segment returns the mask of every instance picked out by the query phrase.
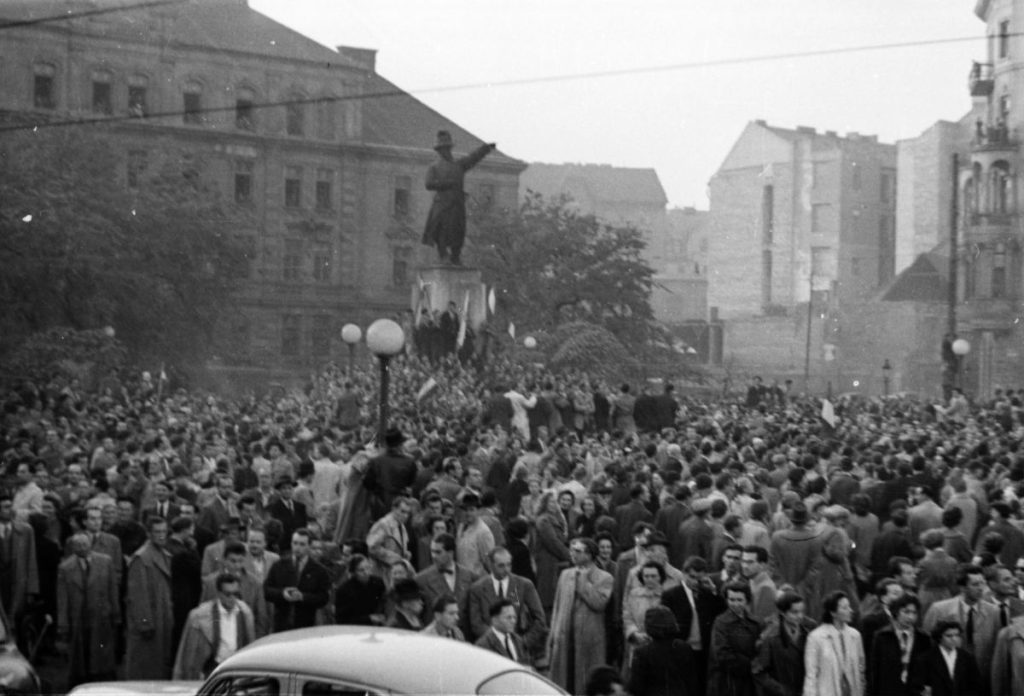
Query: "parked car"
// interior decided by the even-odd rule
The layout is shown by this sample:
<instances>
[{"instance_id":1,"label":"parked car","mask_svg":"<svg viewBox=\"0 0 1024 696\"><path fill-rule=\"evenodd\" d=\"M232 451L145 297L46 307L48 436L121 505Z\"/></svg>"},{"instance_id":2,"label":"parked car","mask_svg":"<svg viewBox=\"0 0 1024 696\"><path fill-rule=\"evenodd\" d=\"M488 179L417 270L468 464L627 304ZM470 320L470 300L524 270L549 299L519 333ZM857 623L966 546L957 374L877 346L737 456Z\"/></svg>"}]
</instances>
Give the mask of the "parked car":
<instances>
[{"instance_id":1,"label":"parked car","mask_svg":"<svg viewBox=\"0 0 1024 696\"><path fill-rule=\"evenodd\" d=\"M492 652L467 643L400 630L352 626L325 626L273 634L253 643L226 660L201 685L196 682L109 682L83 685L72 690L68 696L137 696L156 694L167 696L310 696L470 695L490 696L498 694L544 696L566 694L561 688L532 670Z\"/></svg>"},{"instance_id":2,"label":"parked car","mask_svg":"<svg viewBox=\"0 0 1024 696\"><path fill-rule=\"evenodd\" d=\"M34 668L19 650L9 620L0 605L0 694L42 694L42 686L39 678Z\"/></svg>"}]
</instances>

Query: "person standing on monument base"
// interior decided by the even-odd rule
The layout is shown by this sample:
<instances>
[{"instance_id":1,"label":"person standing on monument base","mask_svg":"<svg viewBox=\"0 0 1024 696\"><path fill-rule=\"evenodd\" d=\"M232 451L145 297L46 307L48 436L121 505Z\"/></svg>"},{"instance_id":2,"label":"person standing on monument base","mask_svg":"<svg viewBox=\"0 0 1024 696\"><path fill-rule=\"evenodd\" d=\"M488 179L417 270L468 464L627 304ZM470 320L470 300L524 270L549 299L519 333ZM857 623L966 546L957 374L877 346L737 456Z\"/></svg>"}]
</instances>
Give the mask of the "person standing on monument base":
<instances>
[{"instance_id":1,"label":"person standing on monument base","mask_svg":"<svg viewBox=\"0 0 1024 696\"><path fill-rule=\"evenodd\" d=\"M455 159L452 154L453 142L451 134L446 130L438 131L434 149L440 158L429 167L426 178L426 189L434 192L434 199L429 212L422 240L423 245L437 246L441 263L461 264L460 257L466 230L465 194L463 187L465 173L477 164L496 148L496 143L484 144L466 156Z\"/></svg>"}]
</instances>

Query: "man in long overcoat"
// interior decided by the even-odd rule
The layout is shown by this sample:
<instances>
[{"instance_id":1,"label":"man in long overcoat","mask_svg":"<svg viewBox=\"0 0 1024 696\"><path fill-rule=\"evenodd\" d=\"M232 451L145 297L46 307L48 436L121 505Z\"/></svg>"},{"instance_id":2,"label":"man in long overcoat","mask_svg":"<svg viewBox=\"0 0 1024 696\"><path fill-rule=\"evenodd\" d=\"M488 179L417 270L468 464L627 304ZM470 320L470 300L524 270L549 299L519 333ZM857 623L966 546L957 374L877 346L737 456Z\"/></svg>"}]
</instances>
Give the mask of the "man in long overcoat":
<instances>
[{"instance_id":1,"label":"man in long overcoat","mask_svg":"<svg viewBox=\"0 0 1024 696\"><path fill-rule=\"evenodd\" d=\"M551 679L571 693L583 693L587 677L592 668L604 664L606 656L605 610L614 590L614 579L612 575L598 568L594 563L597 553L596 542L587 538L575 538L570 543L569 549L574 567L564 570L559 577L554 602L548 646Z\"/></svg>"},{"instance_id":2,"label":"man in long overcoat","mask_svg":"<svg viewBox=\"0 0 1024 696\"><path fill-rule=\"evenodd\" d=\"M177 651L173 676L174 680L203 680L222 661L254 640L254 620L252 612L246 603L238 599L240 588L238 578L230 573L217 573L214 583L216 596L212 599L205 601L191 611ZM220 640L222 627L226 618L233 618L235 627L234 651L230 652Z\"/></svg>"},{"instance_id":3,"label":"man in long overcoat","mask_svg":"<svg viewBox=\"0 0 1024 696\"><path fill-rule=\"evenodd\" d=\"M69 544L72 554L59 565L57 581L57 629L60 636L67 641L69 657L68 689L88 681L106 681L115 679L117 631L121 621L118 583L111 559L107 555L91 551L90 537L83 532L70 537Z\"/></svg>"},{"instance_id":4,"label":"man in long overcoat","mask_svg":"<svg viewBox=\"0 0 1024 696\"><path fill-rule=\"evenodd\" d=\"M173 615L170 559L166 551L168 525L165 519L154 517L148 521L149 540L130 558L127 575L126 606L126 635L125 678L131 680L166 680L171 678L172 666L176 647L172 642Z\"/></svg>"},{"instance_id":5,"label":"man in long overcoat","mask_svg":"<svg viewBox=\"0 0 1024 696\"><path fill-rule=\"evenodd\" d=\"M435 192L422 239L424 245L437 246L442 264L449 261L456 265L460 265L460 256L465 237L466 225L465 194L463 187L465 174L497 147L494 143L482 145L466 156L455 159L452 154L453 140L449 131L438 131L434 148L440 158L429 167L426 178L426 189Z\"/></svg>"},{"instance_id":6,"label":"man in long overcoat","mask_svg":"<svg viewBox=\"0 0 1024 696\"><path fill-rule=\"evenodd\" d=\"M34 530L30 525L14 519L13 501L9 494L0 494L0 599L8 617L12 622L16 621L24 608L29 595L39 594L39 583Z\"/></svg>"}]
</instances>

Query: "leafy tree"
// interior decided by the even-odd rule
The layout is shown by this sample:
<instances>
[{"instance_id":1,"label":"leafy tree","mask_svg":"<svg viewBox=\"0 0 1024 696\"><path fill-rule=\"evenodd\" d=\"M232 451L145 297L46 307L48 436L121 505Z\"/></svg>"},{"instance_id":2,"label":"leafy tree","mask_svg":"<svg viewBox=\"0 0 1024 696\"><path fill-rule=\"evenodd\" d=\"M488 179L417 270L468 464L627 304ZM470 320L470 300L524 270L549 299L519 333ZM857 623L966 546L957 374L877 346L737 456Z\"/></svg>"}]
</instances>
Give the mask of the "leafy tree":
<instances>
[{"instance_id":1,"label":"leafy tree","mask_svg":"<svg viewBox=\"0 0 1024 696\"><path fill-rule=\"evenodd\" d=\"M92 388L96 381L111 371L124 369L126 358L126 350L109 328L78 331L65 328L52 328L30 336L8 355L3 372L9 377L44 382L57 375L69 380L76 379Z\"/></svg>"},{"instance_id":2,"label":"leafy tree","mask_svg":"<svg viewBox=\"0 0 1024 696\"><path fill-rule=\"evenodd\" d=\"M646 244L639 230L632 227L614 227L574 210L565 198L549 202L532 191L518 210L476 210L471 213L475 228L468 237L475 261L482 269L485 282L496 286L499 312L514 322L522 331L553 328L567 321L581 320L605 327L621 341L631 345L647 340L652 330L653 316L649 301L654 272L641 257Z\"/></svg>"},{"instance_id":3,"label":"leafy tree","mask_svg":"<svg viewBox=\"0 0 1024 696\"><path fill-rule=\"evenodd\" d=\"M0 266L5 270L0 276L0 351L7 351L23 337L54 327L82 330L111 325L137 358L183 362L203 356L212 339L214 325L228 303L241 255L227 228L228 219L215 191L205 187L198 173L204 163L173 149L149 152L147 166L135 166L131 188L126 183L125 152L115 133L95 127L85 129L59 128L7 133L0 142Z\"/></svg>"},{"instance_id":4,"label":"leafy tree","mask_svg":"<svg viewBox=\"0 0 1024 696\"><path fill-rule=\"evenodd\" d=\"M549 366L556 369L576 369L612 380L635 379L641 375L640 365L627 348L606 328L585 322L575 321L564 325L555 332L557 347L550 357Z\"/></svg>"}]
</instances>

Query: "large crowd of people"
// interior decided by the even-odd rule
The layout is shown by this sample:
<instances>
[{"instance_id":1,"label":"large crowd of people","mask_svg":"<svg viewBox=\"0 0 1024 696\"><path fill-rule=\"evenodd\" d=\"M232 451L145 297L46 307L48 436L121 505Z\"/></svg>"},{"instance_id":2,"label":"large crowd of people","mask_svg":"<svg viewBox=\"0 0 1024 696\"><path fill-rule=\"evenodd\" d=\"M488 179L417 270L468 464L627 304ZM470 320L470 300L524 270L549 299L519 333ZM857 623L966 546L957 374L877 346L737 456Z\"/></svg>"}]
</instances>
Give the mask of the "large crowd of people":
<instances>
[{"instance_id":1,"label":"large crowd of people","mask_svg":"<svg viewBox=\"0 0 1024 696\"><path fill-rule=\"evenodd\" d=\"M4 392L0 444L8 486L0 498L0 603L18 635L49 614L56 630L22 645L29 655L58 655L66 666L66 686L106 679L200 679L241 647L269 633L322 624L389 626L477 644L538 670L571 693L852 696L906 694L999 696L1024 693L1024 472L1022 392L1000 391L983 403L845 397L822 417L822 402L753 380L746 392L703 401L674 393L671 385L610 384L583 373L557 373L496 359L480 370L450 356L432 362L409 355L392 362L391 425L378 442L375 370L330 368L312 377L303 391L232 400L111 374L87 391L72 380L19 381Z\"/></svg>"}]
</instances>

